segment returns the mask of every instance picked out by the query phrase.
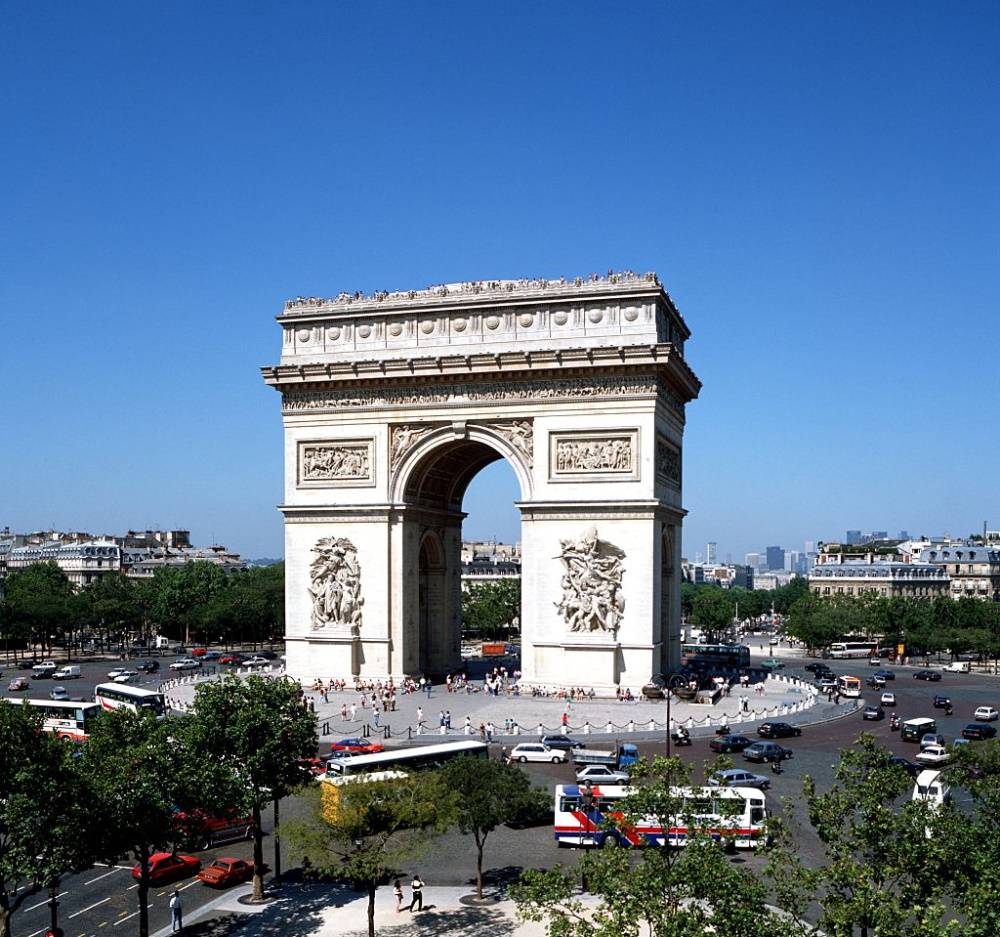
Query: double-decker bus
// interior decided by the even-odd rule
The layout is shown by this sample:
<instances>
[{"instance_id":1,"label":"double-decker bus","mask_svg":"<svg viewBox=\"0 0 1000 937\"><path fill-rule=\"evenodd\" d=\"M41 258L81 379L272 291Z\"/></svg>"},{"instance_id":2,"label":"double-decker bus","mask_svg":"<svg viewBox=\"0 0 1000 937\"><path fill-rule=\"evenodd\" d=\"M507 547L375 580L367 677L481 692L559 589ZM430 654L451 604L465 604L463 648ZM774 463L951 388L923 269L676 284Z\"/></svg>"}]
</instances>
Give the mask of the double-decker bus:
<instances>
[{"instance_id":1,"label":"double-decker bus","mask_svg":"<svg viewBox=\"0 0 1000 937\"><path fill-rule=\"evenodd\" d=\"M870 658L878 653L878 642L873 640L857 640L855 641L836 642L829 645L824 656L835 659Z\"/></svg>"},{"instance_id":2,"label":"double-decker bus","mask_svg":"<svg viewBox=\"0 0 1000 937\"><path fill-rule=\"evenodd\" d=\"M134 712L150 710L159 718L164 718L165 714L164 695L158 691L129 686L126 684L106 683L95 686L95 700L103 710L112 710L120 708L127 708Z\"/></svg>"},{"instance_id":3,"label":"double-decker bus","mask_svg":"<svg viewBox=\"0 0 1000 937\"><path fill-rule=\"evenodd\" d=\"M75 742L83 742L88 738L94 721L101 712L101 707L95 702L86 702L60 701L28 699L26 703L42 713L43 729L56 735L61 738Z\"/></svg>"},{"instance_id":4,"label":"double-decker bus","mask_svg":"<svg viewBox=\"0 0 1000 937\"><path fill-rule=\"evenodd\" d=\"M488 744L477 740L466 739L434 744L407 747L371 754L351 755L330 758L327 763L327 778L344 777L371 772L382 772L390 770L405 771L439 767L451 759L462 756L488 757Z\"/></svg>"},{"instance_id":5,"label":"double-decker bus","mask_svg":"<svg viewBox=\"0 0 1000 937\"><path fill-rule=\"evenodd\" d=\"M698 669L743 669L750 667L750 650L748 646L735 644L683 644L681 650L681 662L682 666Z\"/></svg>"},{"instance_id":6,"label":"double-decker bus","mask_svg":"<svg viewBox=\"0 0 1000 937\"><path fill-rule=\"evenodd\" d=\"M837 682L837 692L842 696L849 698L859 698L862 694L862 679L856 676L846 675L841 675L836 678Z\"/></svg>"},{"instance_id":7,"label":"double-decker bus","mask_svg":"<svg viewBox=\"0 0 1000 937\"><path fill-rule=\"evenodd\" d=\"M659 818L646 818L635 824L622 823L622 811L616 808L623 799L635 792L631 788L594 786L590 789L591 805L587 807L583 788L578 785L557 785L555 790L554 835L559 845L584 846L622 845L627 846L685 846L693 834L707 835L715 839L727 839L739 848L755 848L766 843L766 803L764 793L754 788L719 787L673 788L672 793L677 799L677 815L670 817L668 829L664 829Z\"/></svg>"}]
</instances>

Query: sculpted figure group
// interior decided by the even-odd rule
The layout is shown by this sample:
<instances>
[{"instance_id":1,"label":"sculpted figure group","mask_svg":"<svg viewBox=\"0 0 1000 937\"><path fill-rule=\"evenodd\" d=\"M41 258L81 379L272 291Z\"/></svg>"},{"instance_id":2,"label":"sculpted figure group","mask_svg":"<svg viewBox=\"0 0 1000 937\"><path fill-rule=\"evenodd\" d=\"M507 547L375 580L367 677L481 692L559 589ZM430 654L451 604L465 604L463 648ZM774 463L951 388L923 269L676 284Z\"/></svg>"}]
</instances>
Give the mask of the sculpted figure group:
<instances>
[{"instance_id":1,"label":"sculpted figure group","mask_svg":"<svg viewBox=\"0 0 1000 937\"><path fill-rule=\"evenodd\" d=\"M602 631L615 633L620 625L624 610L624 599L621 589L624 553L618 548L599 539L595 528L590 528L579 540L561 540L561 552L559 557L564 569L561 584L563 595L557 606L570 632L585 632Z\"/></svg>"},{"instance_id":2,"label":"sculpted figure group","mask_svg":"<svg viewBox=\"0 0 1000 937\"><path fill-rule=\"evenodd\" d=\"M346 538L324 538L319 540L313 551L316 555L310 567L310 583L309 590L312 597L312 630L319 630L330 627L349 630L351 636L359 636L361 627L363 599L360 594L360 570L355 545Z\"/></svg>"}]
</instances>

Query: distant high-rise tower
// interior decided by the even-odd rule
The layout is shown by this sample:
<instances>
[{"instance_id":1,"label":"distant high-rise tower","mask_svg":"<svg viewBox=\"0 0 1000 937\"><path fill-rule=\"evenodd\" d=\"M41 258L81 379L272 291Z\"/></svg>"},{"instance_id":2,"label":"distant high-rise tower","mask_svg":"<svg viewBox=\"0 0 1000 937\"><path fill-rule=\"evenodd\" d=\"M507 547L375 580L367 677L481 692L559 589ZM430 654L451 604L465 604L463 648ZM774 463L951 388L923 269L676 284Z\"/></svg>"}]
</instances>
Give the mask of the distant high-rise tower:
<instances>
[{"instance_id":1,"label":"distant high-rise tower","mask_svg":"<svg viewBox=\"0 0 1000 937\"><path fill-rule=\"evenodd\" d=\"M779 546L768 546L766 549L766 555L767 569L770 571L783 570L785 558L783 548Z\"/></svg>"},{"instance_id":2,"label":"distant high-rise tower","mask_svg":"<svg viewBox=\"0 0 1000 937\"><path fill-rule=\"evenodd\" d=\"M860 530L847 530L846 535L846 545L856 545L861 542L862 534Z\"/></svg>"},{"instance_id":3,"label":"distant high-rise tower","mask_svg":"<svg viewBox=\"0 0 1000 937\"><path fill-rule=\"evenodd\" d=\"M907 530L904 529L899 531L898 538L903 541L909 540L910 538L909 534Z\"/></svg>"},{"instance_id":4,"label":"distant high-rise tower","mask_svg":"<svg viewBox=\"0 0 1000 937\"><path fill-rule=\"evenodd\" d=\"M712 565L717 563L717 542L708 542L706 550L706 564Z\"/></svg>"}]
</instances>

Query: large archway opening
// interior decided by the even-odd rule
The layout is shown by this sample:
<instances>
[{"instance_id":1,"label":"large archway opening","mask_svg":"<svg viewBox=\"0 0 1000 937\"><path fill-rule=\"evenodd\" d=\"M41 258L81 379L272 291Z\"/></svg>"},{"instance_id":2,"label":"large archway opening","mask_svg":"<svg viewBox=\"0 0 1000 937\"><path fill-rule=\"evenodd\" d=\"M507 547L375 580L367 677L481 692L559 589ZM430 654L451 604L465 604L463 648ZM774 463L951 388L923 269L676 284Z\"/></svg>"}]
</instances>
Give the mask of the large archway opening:
<instances>
[{"instance_id":1,"label":"large archway opening","mask_svg":"<svg viewBox=\"0 0 1000 937\"><path fill-rule=\"evenodd\" d=\"M400 635L405 672L438 677L462 667L463 597L468 608L470 588L492 600L502 593L510 604L513 589L517 588L514 610L505 626L520 623L519 556L512 558L513 544L520 540L520 514L514 502L530 497L530 469L506 439L479 427L457 435L453 426L428 435L398 468L396 496L403 506L403 579L410 584L401 597L403 627ZM490 542L507 540L499 556L485 556ZM479 541L481 548L463 551L463 541ZM483 621L476 621L476 638L483 639Z\"/></svg>"}]
</instances>

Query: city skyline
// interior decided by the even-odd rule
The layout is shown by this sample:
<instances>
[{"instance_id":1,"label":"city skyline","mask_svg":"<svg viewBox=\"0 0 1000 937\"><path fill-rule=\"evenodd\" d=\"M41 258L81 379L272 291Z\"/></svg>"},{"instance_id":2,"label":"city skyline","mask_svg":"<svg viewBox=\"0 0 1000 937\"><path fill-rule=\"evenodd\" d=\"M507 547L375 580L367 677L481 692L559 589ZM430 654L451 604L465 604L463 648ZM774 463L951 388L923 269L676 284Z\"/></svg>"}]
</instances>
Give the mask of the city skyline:
<instances>
[{"instance_id":1,"label":"city skyline","mask_svg":"<svg viewBox=\"0 0 1000 937\"><path fill-rule=\"evenodd\" d=\"M882 518L887 530L967 536L998 511L988 466L1000 459L1000 444L988 430L989 401L1000 398L993 351L1000 343L1000 276L992 252L1000 234L998 9L978 2L951 9L895 4L825 9L778 3L768 18L750 10L645 7L642 31L609 29L604 6L513 7L497 18L475 10L374 8L343 13L296 5L242 11L237 29L226 11L183 3L167 8L96 5L51 16L42 6L10 9L0 68L10 93L2 179L7 222L0 252L5 391L0 517L12 526L104 529L181 524L201 543L219 539L248 557L282 555L279 397L261 384L258 367L276 360L281 336L273 320L286 298L494 277L582 275L611 268L656 269L694 332L685 353L705 388L688 408L684 455L685 555L718 541L720 556L840 536L861 517ZM517 539L516 485L506 465L484 469L468 494L466 536Z\"/></svg>"}]
</instances>

